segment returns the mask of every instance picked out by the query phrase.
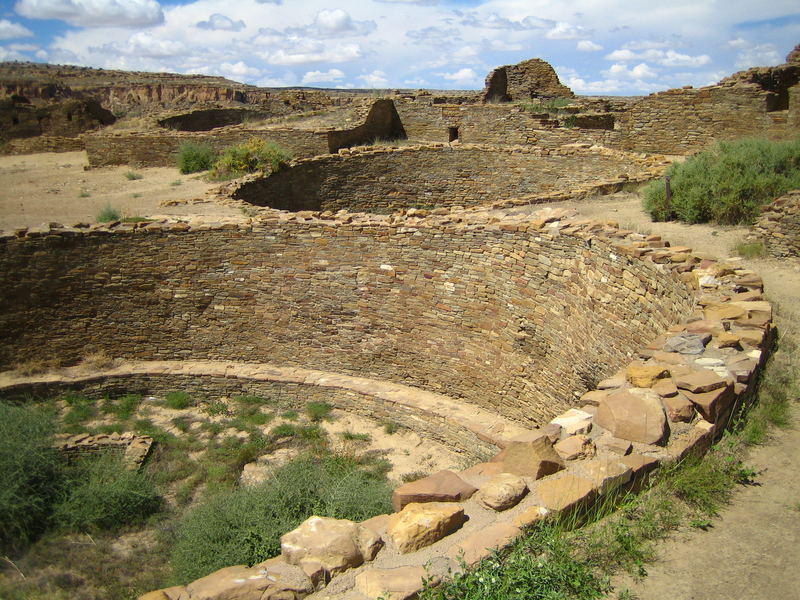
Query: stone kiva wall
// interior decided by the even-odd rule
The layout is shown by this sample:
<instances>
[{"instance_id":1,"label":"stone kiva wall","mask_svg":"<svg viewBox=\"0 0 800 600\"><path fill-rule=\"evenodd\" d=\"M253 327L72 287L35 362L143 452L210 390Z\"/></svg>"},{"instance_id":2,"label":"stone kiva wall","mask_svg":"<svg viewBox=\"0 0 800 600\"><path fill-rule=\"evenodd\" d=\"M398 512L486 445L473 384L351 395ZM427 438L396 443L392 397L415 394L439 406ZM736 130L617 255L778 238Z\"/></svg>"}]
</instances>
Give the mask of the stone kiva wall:
<instances>
[{"instance_id":1,"label":"stone kiva wall","mask_svg":"<svg viewBox=\"0 0 800 600\"><path fill-rule=\"evenodd\" d=\"M89 163L93 167L116 165L127 165L145 167L174 167L177 163L178 148L185 142L206 143L219 150L244 142L251 138L256 137L275 142L289 151L296 157L316 156L327 152L327 141L324 133L293 129L248 130L243 128L233 128L226 130L216 131L213 135L171 132L126 133L114 133L100 132L85 136L84 141Z\"/></svg>"},{"instance_id":2,"label":"stone kiva wall","mask_svg":"<svg viewBox=\"0 0 800 600\"><path fill-rule=\"evenodd\" d=\"M327 135L329 152L334 153L340 149L361 144L371 144L377 139L389 140L406 139L407 136L393 101L386 99L376 100L372 105L364 123L352 129L330 131Z\"/></svg>"},{"instance_id":3,"label":"stone kiva wall","mask_svg":"<svg viewBox=\"0 0 800 600\"><path fill-rule=\"evenodd\" d=\"M650 339L690 310L693 294L673 270L623 254L609 242L586 231L550 230L541 222L519 224L457 223L447 216L405 220L400 224L370 217L350 223L278 214L253 224L190 228L186 223L120 227L113 232L73 230L29 231L27 237L3 236L0 251L0 327L6 339L0 350L2 366L48 353L77 361L87 346L102 349L114 356L141 359L215 359L297 365L406 383L431 391L442 391L523 423L541 423L570 405L574 394L582 393L624 361L639 342Z\"/></svg>"},{"instance_id":4,"label":"stone kiva wall","mask_svg":"<svg viewBox=\"0 0 800 600\"><path fill-rule=\"evenodd\" d=\"M761 240L770 255L780 258L789 257L800 257L800 190L795 190L776 200L764 208L753 228L754 238Z\"/></svg>"}]
</instances>

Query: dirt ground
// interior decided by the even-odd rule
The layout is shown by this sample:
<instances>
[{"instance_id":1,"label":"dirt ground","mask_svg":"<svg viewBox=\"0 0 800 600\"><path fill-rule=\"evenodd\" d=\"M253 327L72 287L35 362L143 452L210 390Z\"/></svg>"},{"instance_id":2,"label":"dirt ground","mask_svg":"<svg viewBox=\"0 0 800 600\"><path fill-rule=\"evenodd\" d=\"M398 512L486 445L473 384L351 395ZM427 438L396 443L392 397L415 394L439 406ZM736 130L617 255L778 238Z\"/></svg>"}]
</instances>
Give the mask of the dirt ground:
<instances>
[{"instance_id":1,"label":"dirt ground","mask_svg":"<svg viewBox=\"0 0 800 600\"><path fill-rule=\"evenodd\" d=\"M201 215L217 217L241 216L240 211L202 200L207 191L219 185L206 182L198 175L181 175L176 168L131 168L126 166L108 167L84 170L88 163L85 152L51 153L17 156L0 156L0 231L52 222L58 222L68 226L80 222L94 223L97 215L106 205L115 208L124 216L189 215ZM141 179L128 179L127 173L141 175Z\"/></svg>"}]
</instances>

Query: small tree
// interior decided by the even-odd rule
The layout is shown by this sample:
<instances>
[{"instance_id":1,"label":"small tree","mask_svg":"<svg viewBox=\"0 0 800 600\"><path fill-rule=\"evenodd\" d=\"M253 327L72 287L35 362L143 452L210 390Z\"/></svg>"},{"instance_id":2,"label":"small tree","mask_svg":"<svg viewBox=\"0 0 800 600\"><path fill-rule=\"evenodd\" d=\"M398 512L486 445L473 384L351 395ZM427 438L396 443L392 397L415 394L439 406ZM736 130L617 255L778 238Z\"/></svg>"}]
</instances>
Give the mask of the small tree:
<instances>
[{"instance_id":1,"label":"small tree","mask_svg":"<svg viewBox=\"0 0 800 600\"><path fill-rule=\"evenodd\" d=\"M187 174L209 170L213 165L217 157L217 153L209 144L190 142L185 142L179 147L178 154L178 168L182 174Z\"/></svg>"}]
</instances>

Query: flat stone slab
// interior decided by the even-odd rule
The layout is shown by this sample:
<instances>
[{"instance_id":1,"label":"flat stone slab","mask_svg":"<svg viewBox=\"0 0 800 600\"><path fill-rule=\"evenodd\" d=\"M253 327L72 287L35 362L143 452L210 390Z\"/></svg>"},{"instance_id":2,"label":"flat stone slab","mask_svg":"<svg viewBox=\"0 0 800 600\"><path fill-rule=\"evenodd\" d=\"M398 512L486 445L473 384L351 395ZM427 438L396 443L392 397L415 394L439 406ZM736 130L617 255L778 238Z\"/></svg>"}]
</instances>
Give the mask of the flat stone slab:
<instances>
[{"instance_id":1,"label":"flat stone slab","mask_svg":"<svg viewBox=\"0 0 800 600\"><path fill-rule=\"evenodd\" d=\"M395 489L392 495L392 503L395 511L399 511L408 504L414 502L420 503L429 502L456 502L463 501L469 498L476 492L477 488L463 480L454 472L447 470L443 470L425 478L404 484Z\"/></svg>"},{"instance_id":2,"label":"flat stone slab","mask_svg":"<svg viewBox=\"0 0 800 600\"><path fill-rule=\"evenodd\" d=\"M585 434L591 432L592 422L592 415L584 411L577 409L569 409L568 411L550 421L550 423L561 427L564 434L566 435Z\"/></svg>"},{"instance_id":3,"label":"flat stone slab","mask_svg":"<svg viewBox=\"0 0 800 600\"><path fill-rule=\"evenodd\" d=\"M581 463L581 475L590 481L601 494L605 494L629 482L632 476L632 469L619 460L598 458Z\"/></svg>"},{"instance_id":4,"label":"flat stone slab","mask_svg":"<svg viewBox=\"0 0 800 600\"><path fill-rule=\"evenodd\" d=\"M686 390L693 393L700 393L712 391L726 386L727 382L713 372L707 369L703 369L688 374L674 377L674 381L677 388L682 390Z\"/></svg>"},{"instance_id":5,"label":"flat stone slab","mask_svg":"<svg viewBox=\"0 0 800 600\"><path fill-rule=\"evenodd\" d=\"M512 522L513 525L520 528L528 527L543 520L550 514L550 510L542 506L531 506L526 508L513 517Z\"/></svg>"},{"instance_id":6,"label":"flat stone slab","mask_svg":"<svg viewBox=\"0 0 800 600\"><path fill-rule=\"evenodd\" d=\"M226 567L188 584L185 589L190 600L242 600L285 599L302 598L315 590L312 582L300 568L289 565L280 560L272 559L253 567L239 566Z\"/></svg>"},{"instance_id":7,"label":"flat stone slab","mask_svg":"<svg viewBox=\"0 0 800 600\"><path fill-rule=\"evenodd\" d=\"M585 435L575 435L564 439L555 444L554 448L561 458L568 461L590 458L595 455L596 451L595 444L592 439Z\"/></svg>"},{"instance_id":8,"label":"flat stone slab","mask_svg":"<svg viewBox=\"0 0 800 600\"><path fill-rule=\"evenodd\" d=\"M503 464L502 472L506 472L525 477L537 479L550 475L564 469L564 462L557 454L548 438L541 438L533 442L517 442L510 444L493 458L491 462L499 462Z\"/></svg>"},{"instance_id":9,"label":"flat stone slab","mask_svg":"<svg viewBox=\"0 0 800 600\"><path fill-rule=\"evenodd\" d=\"M717 423L718 419L726 412L735 399L734 387L731 384L724 387L707 392L697 394L686 391L684 393L688 400L692 402L697 410L705 420L711 423Z\"/></svg>"},{"instance_id":10,"label":"flat stone slab","mask_svg":"<svg viewBox=\"0 0 800 600\"><path fill-rule=\"evenodd\" d=\"M608 430L613 436L634 442L650 444L656 444L662 441L666 433L666 417L660 401L647 395L632 394L625 391L617 391L601 403L595 416L595 424Z\"/></svg>"},{"instance_id":11,"label":"flat stone slab","mask_svg":"<svg viewBox=\"0 0 800 600\"><path fill-rule=\"evenodd\" d=\"M463 506L453 503L430 502L432 503L412 503L405 506L400 512L390 515L387 534L397 548L399 552L403 554L415 551L432 544L448 535L462 526L466 519Z\"/></svg>"},{"instance_id":12,"label":"flat stone slab","mask_svg":"<svg viewBox=\"0 0 800 600\"><path fill-rule=\"evenodd\" d=\"M408 566L388 569L370 568L355 576L355 589L371 600L383 599L388 600L409 600L415 598L425 585L425 580L428 576L425 568L421 566Z\"/></svg>"},{"instance_id":13,"label":"flat stone slab","mask_svg":"<svg viewBox=\"0 0 800 600\"><path fill-rule=\"evenodd\" d=\"M561 511L570 510L590 500L595 496L597 491L592 482L585 478L574 475L569 472L556 478L548 478L536 482L533 490L546 509L553 511Z\"/></svg>"},{"instance_id":14,"label":"flat stone slab","mask_svg":"<svg viewBox=\"0 0 800 600\"><path fill-rule=\"evenodd\" d=\"M448 550L447 556L456 561L462 561L468 566L473 566L485 558L491 556L492 552L506 547L522 534L521 529L509 523L501 522L489 526L469 536Z\"/></svg>"}]
</instances>

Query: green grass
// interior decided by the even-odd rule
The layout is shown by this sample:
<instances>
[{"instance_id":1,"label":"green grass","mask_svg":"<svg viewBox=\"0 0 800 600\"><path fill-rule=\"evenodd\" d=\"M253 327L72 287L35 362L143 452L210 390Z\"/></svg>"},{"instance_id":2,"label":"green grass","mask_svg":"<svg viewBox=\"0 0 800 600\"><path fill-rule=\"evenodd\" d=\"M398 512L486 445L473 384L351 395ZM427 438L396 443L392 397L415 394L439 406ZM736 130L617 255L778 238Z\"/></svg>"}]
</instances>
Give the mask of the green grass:
<instances>
[{"instance_id":1,"label":"green grass","mask_svg":"<svg viewBox=\"0 0 800 600\"><path fill-rule=\"evenodd\" d=\"M734 248L735 254L747 259L760 258L766 256L766 249L762 241L744 241L737 244Z\"/></svg>"},{"instance_id":2,"label":"green grass","mask_svg":"<svg viewBox=\"0 0 800 600\"><path fill-rule=\"evenodd\" d=\"M287 423L283 423L276 426L271 430L271 435L276 438L287 437L292 437L296 435L298 427L295 425Z\"/></svg>"},{"instance_id":3,"label":"green grass","mask_svg":"<svg viewBox=\"0 0 800 600\"><path fill-rule=\"evenodd\" d=\"M172 409L181 410L186 409L193 405L194 403L190 394L186 392L178 391L174 391L166 394L164 400L164 406Z\"/></svg>"},{"instance_id":4,"label":"green grass","mask_svg":"<svg viewBox=\"0 0 800 600\"><path fill-rule=\"evenodd\" d=\"M103 223L107 223L121 220L121 216L120 212L109 204L107 204L96 216L96 221Z\"/></svg>"},{"instance_id":5,"label":"green grass","mask_svg":"<svg viewBox=\"0 0 800 600\"><path fill-rule=\"evenodd\" d=\"M210 145L200 143L188 142L183 144L179 147L177 159L179 171L183 174L189 174L209 170L213 165L217 158L217 153Z\"/></svg>"},{"instance_id":6,"label":"green grass","mask_svg":"<svg viewBox=\"0 0 800 600\"><path fill-rule=\"evenodd\" d=\"M132 171L127 171L125 174L125 178L129 180L139 180L143 179L143 175L139 173Z\"/></svg>"},{"instance_id":7,"label":"green grass","mask_svg":"<svg viewBox=\"0 0 800 600\"><path fill-rule=\"evenodd\" d=\"M179 179L171 182L170 185L172 187L178 187L182 185L183 183L183 181Z\"/></svg>"},{"instance_id":8,"label":"green grass","mask_svg":"<svg viewBox=\"0 0 800 600\"><path fill-rule=\"evenodd\" d=\"M81 191L78 196L80 198L86 198L91 197L91 193L87 191L83 190L85 191Z\"/></svg>"},{"instance_id":9,"label":"green grass","mask_svg":"<svg viewBox=\"0 0 800 600\"><path fill-rule=\"evenodd\" d=\"M225 415L229 414L228 405L221 401L212 401L207 403L204 407L204 411L208 414L214 416Z\"/></svg>"},{"instance_id":10,"label":"green grass","mask_svg":"<svg viewBox=\"0 0 800 600\"><path fill-rule=\"evenodd\" d=\"M288 420L296 420L299 418L299 414L297 410L292 409L284 411L281 415L281 417Z\"/></svg>"},{"instance_id":11,"label":"green grass","mask_svg":"<svg viewBox=\"0 0 800 600\"><path fill-rule=\"evenodd\" d=\"M260 171L270 173L280 170L291 158L290 153L276 144L260 138L253 138L241 144L226 149L216 161L211 169L209 176L212 180L225 180Z\"/></svg>"},{"instance_id":12,"label":"green grass","mask_svg":"<svg viewBox=\"0 0 800 600\"><path fill-rule=\"evenodd\" d=\"M331 404L324 402L308 402L306 406L306 413L312 422L318 422L330 419L333 408Z\"/></svg>"},{"instance_id":13,"label":"green grass","mask_svg":"<svg viewBox=\"0 0 800 600\"><path fill-rule=\"evenodd\" d=\"M280 553L280 536L294 528L311 515L327 516L359 521L391 510L390 497L391 491L385 479L352 457L333 455L316 456L304 455L278 469L270 480L258 486L233 490L214 495L187 513L175 531L175 544L171 557L177 583L185 583L222 567L235 564L253 564Z\"/></svg>"},{"instance_id":14,"label":"green grass","mask_svg":"<svg viewBox=\"0 0 800 600\"><path fill-rule=\"evenodd\" d=\"M101 410L104 414L111 415L116 419L120 421L126 421L132 418L137 411L142 401L142 396L139 394L127 394L116 399L105 398L102 402L101 406Z\"/></svg>"},{"instance_id":15,"label":"green grass","mask_svg":"<svg viewBox=\"0 0 800 600\"><path fill-rule=\"evenodd\" d=\"M385 433L391 435L395 433L400 430L401 426L395 421L387 420L382 423L383 428Z\"/></svg>"},{"instance_id":16,"label":"green grass","mask_svg":"<svg viewBox=\"0 0 800 600\"><path fill-rule=\"evenodd\" d=\"M347 430L339 434L344 440L351 441L370 442L371 438L370 434L366 433L358 433Z\"/></svg>"},{"instance_id":17,"label":"green grass","mask_svg":"<svg viewBox=\"0 0 800 600\"><path fill-rule=\"evenodd\" d=\"M744 139L733 142L721 142L712 148L690 157L684 163L673 163L666 173L671 178L672 200L667 205L664 180L654 181L644 189L643 207L655 221L675 219L689 223L714 222L722 224L751 224L759 214L763 205L790 190L800 188L800 137L792 141L772 142L761 139Z\"/></svg>"}]
</instances>

